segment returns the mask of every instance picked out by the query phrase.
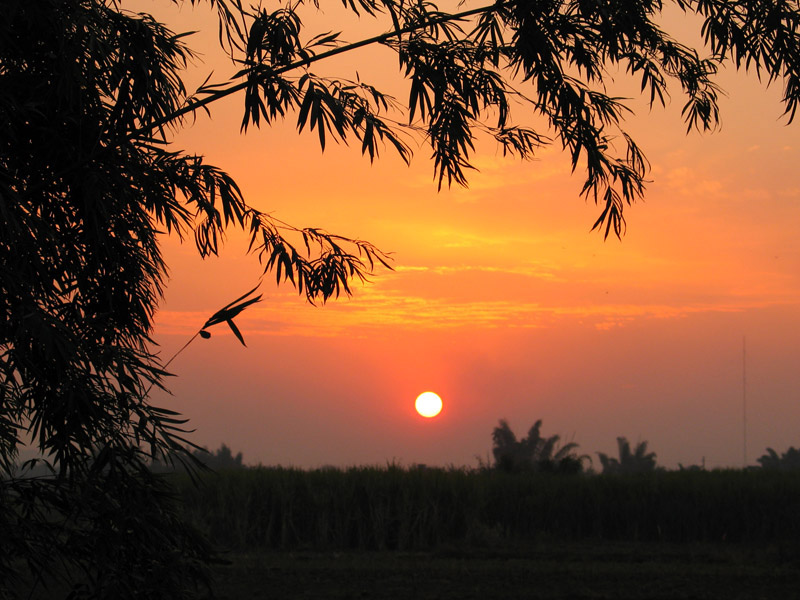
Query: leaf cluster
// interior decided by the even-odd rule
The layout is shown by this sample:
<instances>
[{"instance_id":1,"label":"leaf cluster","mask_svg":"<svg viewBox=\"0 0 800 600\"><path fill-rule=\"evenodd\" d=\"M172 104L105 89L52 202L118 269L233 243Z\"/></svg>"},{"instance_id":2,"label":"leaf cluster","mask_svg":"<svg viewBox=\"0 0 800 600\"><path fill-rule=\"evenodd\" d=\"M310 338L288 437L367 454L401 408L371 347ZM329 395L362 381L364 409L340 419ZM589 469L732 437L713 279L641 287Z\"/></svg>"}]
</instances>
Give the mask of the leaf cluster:
<instances>
[{"instance_id":1,"label":"leaf cluster","mask_svg":"<svg viewBox=\"0 0 800 600\"><path fill-rule=\"evenodd\" d=\"M648 441L639 441L632 451L630 443L625 437L617 437L618 451L618 458L599 452L597 454L602 466L602 472L605 474L623 474L649 472L656 470L656 453L647 451Z\"/></svg>"},{"instance_id":2,"label":"leaf cluster","mask_svg":"<svg viewBox=\"0 0 800 600\"><path fill-rule=\"evenodd\" d=\"M0 531L3 540L0 564L0 598L67 597L77 600L101 598L131 599L144 597L163 600L196 598L199 590L210 586L209 565L215 555L211 546L198 532L184 522L178 498L162 476L152 474L130 449L119 445L95 457L89 469L73 472L69 486L56 476L22 477L2 481L0 488Z\"/></svg>"},{"instance_id":3,"label":"leaf cluster","mask_svg":"<svg viewBox=\"0 0 800 600\"><path fill-rule=\"evenodd\" d=\"M800 448L789 447L785 452L779 454L772 448L767 448L767 452L756 460L762 468L768 470L780 470L793 471L800 470Z\"/></svg>"},{"instance_id":4,"label":"leaf cluster","mask_svg":"<svg viewBox=\"0 0 800 600\"><path fill-rule=\"evenodd\" d=\"M367 18L392 22L387 32L348 44L335 32L324 32L305 38L300 12L317 4L289 3L272 12L262 8L242 11L242 27L229 37L229 46L243 49L231 57L243 67L233 78L245 78L245 82L208 85L199 91L203 107L228 94L245 90L244 129L296 113L298 129L316 130L323 150L330 137L346 143L351 132L362 142L362 152L374 159L381 144L388 143L408 162L411 149L404 136L422 136L431 149L437 183L466 185L477 135L488 135L499 143L504 152L531 159L541 146L556 142L569 154L573 170L584 171L583 195L603 207L593 227L621 237L625 229L624 206L643 196L649 164L642 150L624 128L624 119L630 111L625 100L607 92L614 75L620 71L639 81L642 94L651 107L666 104L674 87L686 98L682 111L688 129L711 130L719 122L719 88L714 79L720 64L729 60L736 68L751 69L770 83L779 79L785 83L784 103L790 123L800 100L800 74L797 0L673 1L682 11L703 16L702 33L707 44L708 56L679 42L660 27L662 0L503 0L479 6L462 3L460 12L445 12L429 0L344 0L345 7ZM361 82L317 77L309 68L325 58L379 43L395 51L409 90L405 106ZM406 114L392 119L391 112Z\"/></svg>"},{"instance_id":5,"label":"leaf cluster","mask_svg":"<svg viewBox=\"0 0 800 600\"><path fill-rule=\"evenodd\" d=\"M588 455L577 455L578 444L574 442L560 444L560 436L556 435L545 437L541 435L542 420L537 420L524 438L518 439L505 419L501 419L492 432L494 468L505 472L535 471L565 473L576 473L582 471L584 460L590 460Z\"/></svg>"},{"instance_id":6,"label":"leaf cluster","mask_svg":"<svg viewBox=\"0 0 800 600\"><path fill-rule=\"evenodd\" d=\"M163 387L167 372L149 337L167 273L158 242L162 232L193 238L201 256L218 253L228 227L240 227L250 234L252 250L280 282L290 282L312 303L351 292L351 281L365 279L375 266L388 267L387 257L369 243L333 235L317 228L295 228L247 205L235 180L200 156L172 149L169 137L198 105L182 84L182 70L194 56L182 34L175 34L148 15L125 12L114 0L8 1L0 25L0 486L4 548L14 529L14 552L0 556L0 569L11 569L11 560L27 559L36 587L55 561L65 561L66 571L85 570L86 578L71 581L74 596L127 597L105 589L113 574L130 567L131 572L117 579L132 593L148 594L147 587L130 580L155 571L126 553L146 552L145 538L165 541L152 558L175 570L175 585L193 580L181 568L205 560L197 540L182 533L176 519L148 519L149 511L167 510L160 485L141 470L152 461L177 462L199 469L185 417L150 402L149 390ZM53 472L52 478L19 478L15 465L20 447L30 442ZM224 322L244 344L233 318L260 299L253 290L215 313L200 331ZM220 15L220 40L224 43L243 31L241 6L212 0ZM105 537L121 544L113 553L101 545L102 526L128 533L133 525L107 521L111 514L130 515L140 509L142 517L131 534ZM54 540L51 550L31 542L39 530ZM340 98L358 111L352 92L344 88Z\"/></svg>"}]
</instances>

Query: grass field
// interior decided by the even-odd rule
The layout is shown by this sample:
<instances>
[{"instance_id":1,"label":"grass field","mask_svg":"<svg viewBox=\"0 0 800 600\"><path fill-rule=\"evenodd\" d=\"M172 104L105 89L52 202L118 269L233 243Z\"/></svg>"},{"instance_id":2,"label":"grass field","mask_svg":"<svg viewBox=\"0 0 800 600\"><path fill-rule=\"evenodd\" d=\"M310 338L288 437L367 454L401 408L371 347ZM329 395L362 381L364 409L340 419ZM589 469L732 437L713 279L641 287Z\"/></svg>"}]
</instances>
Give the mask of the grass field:
<instances>
[{"instance_id":1,"label":"grass field","mask_svg":"<svg viewBox=\"0 0 800 600\"><path fill-rule=\"evenodd\" d=\"M392 466L385 468L360 467L344 470L328 469L312 471L277 468L255 468L209 474L197 488L184 479L180 489L187 516L219 546L239 552L305 549L323 551L375 550L430 551L445 545L487 546L499 542L534 542L539 540L582 541L736 542L759 544L800 541L800 472L738 471L657 472L638 475L556 475L545 473L506 473L452 469L408 469Z\"/></svg>"},{"instance_id":2,"label":"grass field","mask_svg":"<svg viewBox=\"0 0 800 600\"><path fill-rule=\"evenodd\" d=\"M660 472L639 476L566 476L449 469L409 469L393 467L313 470L262 468L211 474L199 488L181 486L187 516L214 540L228 563L216 567L216 597L221 600L252 599L501 599L519 598L720 599L800 599L800 474L758 471Z\"/></svg>"},{"instance_id":3,"label":"grass field","mask_svg":"<svg viewBox=\"0 0 800 600\"><path fill-rule=\"evenodd\" d=\"M221 562L213 567L216 582L211 594L201 590L199 600L368 599L397 600L632 599L800 600L800 472L740 471L667 471L625 476L504 473L488 470L389 467L307 470L277 468L243 469L204 474L197 486L184 474L167 475L176 485L178 505L188 521L201 530L219 551ZM19 596L35 600L67 597L66 589L38 587ZM31 589L23 580L21 590Z\"/></svg>"}]
</instances>

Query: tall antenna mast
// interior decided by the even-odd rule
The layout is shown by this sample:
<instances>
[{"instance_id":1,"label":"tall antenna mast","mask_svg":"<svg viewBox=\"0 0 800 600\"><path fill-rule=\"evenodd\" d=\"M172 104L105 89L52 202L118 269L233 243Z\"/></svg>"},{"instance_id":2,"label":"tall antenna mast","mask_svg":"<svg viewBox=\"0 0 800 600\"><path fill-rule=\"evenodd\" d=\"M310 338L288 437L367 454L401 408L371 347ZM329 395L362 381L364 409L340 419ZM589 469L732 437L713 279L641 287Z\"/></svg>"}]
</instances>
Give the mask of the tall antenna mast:
<instances>
[{"instance_id":1,"label":"tall antenna mast","mask_svg":"<svg viewBox=\"0 0 800 600\"><path fill-rule=\"evenodd\" d=\"M743 335L742 356L742 394L743 426L743 468L747 468L747 414L746 375L746 337Z\"/></svg>"}]
</instances>

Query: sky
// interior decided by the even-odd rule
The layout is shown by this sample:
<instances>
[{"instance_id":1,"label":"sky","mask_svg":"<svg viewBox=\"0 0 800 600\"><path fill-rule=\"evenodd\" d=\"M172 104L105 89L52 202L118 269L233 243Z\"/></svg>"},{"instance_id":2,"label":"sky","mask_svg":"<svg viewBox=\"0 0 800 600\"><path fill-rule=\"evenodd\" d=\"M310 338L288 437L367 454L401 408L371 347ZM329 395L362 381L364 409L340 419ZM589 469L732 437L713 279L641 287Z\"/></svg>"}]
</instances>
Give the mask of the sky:
<instances>
[{"instance_id":1,"label":"sky","mask_svg":"<svg viewBox=\"0 0 800 600\"><path fill-rule=\"evenodd\" d=\"M468 187L437 190L428 150L419 146L410 168L387 149L372 166L358 148L330 145L321 153L315 134L298 134L293 120L240 135L242 97L224 100L177 135L172 147L200 154L235 177L250 204L296 226L312 226L371 242L391 255L393 270L380 270L351 296L314 307L268 274L259 288L265 300L236 318L248 347L217 326L208 340L198 338L170 364L169 394L155 393L152 403L181 411L195 430L191 440L213 449L224 443L243 454L245 463L302 467L401 464L475 466L490 459L492 429L504 418L520 437L540 418L544 434L575 442L599 469L598 451L615 455L617 436L647 443L662 466L738 467L754 463L770 446L779 452L800 444L800 214L800 129L782 117L780 82L768 88L751 75L723 72L722 129L712 134L686 133L679 95L663 110L632 101L636 114L625 123L653 165L645 199L626 210L628 229L622 241L589 231L600 209L580 196L581 174L571 174L568 158L556 148L543 149L530 163L506 158L490 143L479 143ZM162 245L171 274L153 332L164 361L170 358L215 311L257 284L263 272L242 235L231 231L220 257L200 260L192 243L165 237ZM140 0L123 6L156 12L174 31L200 31L189 42L204 55L185 75L196 86L211 72L221 80L234 70L216 55L213 17L206 7L165 10L166 3ZM406 93L391 55L371 49L319 68L347 77L376 82L402 99ZM415 396L430 389L444 398L440 416L427 420L414 413ZM326 10L317 30L352 26L332 10ZM620 74L615 80L622 95L635 96L638 87ZM380 24L361 22L351 34L382 32ZM688 27L672 13L667 22L683 33Z\"/></svg>"}]
</instances>

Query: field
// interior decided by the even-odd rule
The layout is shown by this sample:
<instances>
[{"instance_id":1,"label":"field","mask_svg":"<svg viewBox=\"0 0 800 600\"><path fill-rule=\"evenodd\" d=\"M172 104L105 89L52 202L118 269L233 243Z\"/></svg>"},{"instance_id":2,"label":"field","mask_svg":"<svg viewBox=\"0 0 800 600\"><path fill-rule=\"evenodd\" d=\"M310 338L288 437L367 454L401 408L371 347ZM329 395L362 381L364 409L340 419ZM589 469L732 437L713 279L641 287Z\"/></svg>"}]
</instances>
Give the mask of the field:
<instances>
[{"instance_id":1,"label":"field","mask_svg":"<svg viewBox=\"0 0 800 600\"><path fill-rule=\"evenodd\" d=\"M590 541L576 544L546 544L500 552L444 550L427 553L364 552L360 553L329 553L295 552L233 555L232 564L217 569L216 597L220 600L256 599L319 599L340 600L351 598L396 600L423 599L487 599L532 598L553 600L562 599L727 599L791 599L800 597L800 568L797 563L780 562L774 550L757 550L740 546L607 543Z\"/></svg>"},{"instance_id":2,"label":"field","mask_svg":"<svg viewBox=\"0 0 800 600\"><path fill-rule=\"evenodd\" d=\"M800 598L800 473L760 471L660 472L636 476L566 476L388 466L384 468L329 469L312 471L275 468L258 468L206 475L198 488L182 480L180 487L187 516L213 539L226 563L216 567L215 597L224 600L243 598L383 598L387 599L526 598Z\"/></svg>"}]
</instances>

